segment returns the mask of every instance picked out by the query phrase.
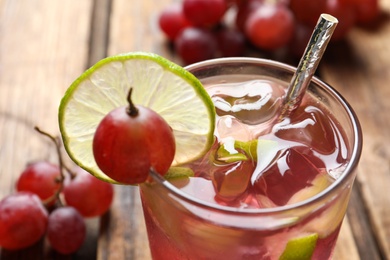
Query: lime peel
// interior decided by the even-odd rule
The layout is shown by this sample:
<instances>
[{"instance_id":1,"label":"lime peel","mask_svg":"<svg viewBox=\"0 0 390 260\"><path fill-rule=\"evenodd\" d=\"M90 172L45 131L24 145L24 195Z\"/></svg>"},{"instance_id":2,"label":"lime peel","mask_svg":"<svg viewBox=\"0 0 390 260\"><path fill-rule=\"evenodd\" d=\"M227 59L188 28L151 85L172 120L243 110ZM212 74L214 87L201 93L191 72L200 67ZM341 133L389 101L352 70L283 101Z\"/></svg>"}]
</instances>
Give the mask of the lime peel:
<instances>
[{"instance_id":1,"label":"lime peel","mask_svg":"<svg viewBox=\"0 0 390 260\"><path fill-rule=\"evenodd\" d=\"M256 162L258 159L258 154L260 154L260 157L263 156L264 152L271 149L277 145L277 141L268 140L256 139L248 141L244 141L236 140L232 138L226 138L221 146L218 147L216 156L218 160L229 163L234 163L232 162L251 160Z\"/></svg>"},{"instance_id":2,"label":"lime peel","mask_svg":"<svg viewBox=\"0 0 390 260\"><path fill-rule=\"evenodd\" d=\"M171 167L168 171L164 176L165 179L168 180L178 179L185 178L193 177L194 175L194 174L193 170L187 167Z\"/></svg>"},{"instance_id":3,"label":"lime peel","mask_svg":"<svg viewBox=\"0 0 390 260\"><path fill-rule=\"evenodd\" d=\"M295 238L288 241L285 249L279 259L280 260L310 260L314 252L317 243L318 237L318 233L314 233L307 236Z\"/></svg>"}]
</instances>

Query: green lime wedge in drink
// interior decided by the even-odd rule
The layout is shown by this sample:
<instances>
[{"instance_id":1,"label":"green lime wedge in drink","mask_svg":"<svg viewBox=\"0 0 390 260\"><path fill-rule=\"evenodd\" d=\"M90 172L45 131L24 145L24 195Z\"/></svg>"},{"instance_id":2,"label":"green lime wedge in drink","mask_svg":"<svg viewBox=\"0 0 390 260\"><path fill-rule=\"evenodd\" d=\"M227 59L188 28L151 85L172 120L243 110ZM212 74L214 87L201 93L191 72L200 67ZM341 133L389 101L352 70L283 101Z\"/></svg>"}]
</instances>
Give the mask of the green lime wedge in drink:
<instances>
[{"instance_id":1,"label":"green lime wedge in drink","mask_svg":"<svg viewBox=\"0 0 390 260\"><path fill-rule=\"evenodd\" d=\"M313 254L318 238L318 234L314 233L307 236L295 238L288 241L286 247L284 251L280 257L279 260L310 260Z\"/></svg>"},{"instance_id":2,"label":"green lime wedge in drink","mask_svg":"<svg viewBox=\"0 0 390 260\"><path fill-rule=\"evenodd\" d=\"M86 71L71 84L60 103L59 112L59 125L65 148L72 160L99 179L110 182L116 183L101 171L94 160L92 145L94 133L98 125L106 114L118 107L127 105L127 96L129 89L133 87L132 98L134 104L142 105L153 110L161 115L173 130L176 144L176 151L173 166L191 161L201 156L208 151L214 140L215 110L211 99L197 78L180 66L158 55L144 52L134 52L108 57L98 62Z\"/></svg>"},{"instance_id":3,"label":"green lime wedge in drink","mask_svg":"<svg viewBox=\"0 0 390 260\"><path fill-rule=\"evenodd\" d=\"M168 180L179 179L187 178L195 176L194 175L194 173L192 169L187 167L171 167L168 171L164 176L164 178Z\"/></svg>"},{"instance_id":4,"label":"green lime wedge in drink","mask_svg":"<svg viewBox=\"0 0 390 260\"><path fill-rule=\"evenodd\" d=\"M263 157L264 152L274 148L277 144L277 141L256 139L248 141L242 141L231 138L226 140L217 150L216 159L225 162L229 163L239 161L251 160L256 161L258 160L258 150Z\"/></svg>"}]
</instances>

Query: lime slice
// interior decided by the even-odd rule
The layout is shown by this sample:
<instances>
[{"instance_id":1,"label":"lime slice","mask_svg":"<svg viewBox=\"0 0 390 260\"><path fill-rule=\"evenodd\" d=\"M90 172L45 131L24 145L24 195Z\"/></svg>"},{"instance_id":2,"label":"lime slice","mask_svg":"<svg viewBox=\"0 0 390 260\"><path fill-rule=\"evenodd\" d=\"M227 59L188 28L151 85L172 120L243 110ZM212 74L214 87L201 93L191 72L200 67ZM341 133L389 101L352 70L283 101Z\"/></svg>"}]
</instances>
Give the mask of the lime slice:
<instances>
[{"instance_id":1,"label":"lime slice","mask_svg":"<svg viewBox=\"0 0 390 260\"><path fill-rule=\"evenodd\" d=\"M324 172L319 174L312 180L310 186L304 188L297 192L292 196L288 202L288 204L292 204L300 202L312 197L326 189L327 187L331 185L332 181L331 178L328 173Z\"/></svg>"},{"instance_id":2,"label":"lime slice","mask_svg":"<svg viewBox=\"0 0 390 260\"><path fill-rule=\"evenodd\" d=\"M307 236L292 239L288 241L286 247L284 251L280 257L279 260L310 260L314 251L318 238L318 234L314 233Z\"/></svg>"},{"instance_id":3,"label":"lime slice","mask_svg":"<svg viewBox=\"0 0 390 260\"><path fill-rule=\"evenodd\" d=\"M261 156L267 151L274 148L277 144L277 142L269 140L256 139L248 141L240 141L233 138L225 138L224 143L220 146L217 151L217 160L223 161L229 163L239 161L245 161L249 159L254 160L252 161L257 161L258 157L258 151ZM238 150L244 151L243 153L239 151Z\"/></svg>"},{"instance_id":4,"label":"lime slice","mask_svg":"<svg viewBox=\"0 0 390 260\"><path fill-rule=\"evenodd\" d=\"M214 140L213 136L215 124L215 110L211 99L197 78L183 68L158 55L144 52L133 52L109 57L100 61L86 71L72 83L61 101L59 109L59 125L65 148L67 152L73 161L96 177L105 181L114 182L99 169L93 157L92 144L94 133L102 118L112 110L118 107L127 105L126 99L129 89L133 87L132 100L137 105L142 105L151 109L160 114L173 129L176 143L176 153L172 166L178 165L196 159L208 151Z\"/></svg>"},{"instance_id":5,"label":"lime slice","mask_svg":"<svg viewBox=\"0 0 390 260\"><path fill-rule=\"evenodd\" d=\"M317 232L320 238L325 238L328 236L338 228L339 228L344 218L348 205L350 193L350 189L345 189L334 201L326 206L325 210L322 210L321 214L309 222L305 225L304 230L311 232Z\"/></svg>"},{"instance_id":6,"label":"lime slice","mask_svg":"<svg viewBox=\"0 0 390 260\"><path fill-rule=\"evenodd\" d=\"M169 180L186 178L193 177L194 175L194 173L192 169L185 167L171 167L168 171L164 176L165 179Z\"/></svg>"}]
</instances>

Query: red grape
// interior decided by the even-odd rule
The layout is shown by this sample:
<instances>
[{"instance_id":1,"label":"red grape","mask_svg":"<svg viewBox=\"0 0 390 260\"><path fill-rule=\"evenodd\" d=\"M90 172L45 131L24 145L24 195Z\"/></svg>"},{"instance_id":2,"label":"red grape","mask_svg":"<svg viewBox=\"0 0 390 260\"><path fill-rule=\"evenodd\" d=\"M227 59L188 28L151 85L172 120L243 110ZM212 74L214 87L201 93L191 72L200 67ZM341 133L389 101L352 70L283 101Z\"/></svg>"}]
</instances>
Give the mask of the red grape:
<instances>
[{"instance_id":1,"label":"red grape","mask_svg":"<svg viewBox=\"0 0 390 260\"><path fill-rule=\"evenodd\" d=\"M235 23L238 29L240 29L242 31L246 30L245 29L245 24L250 14L258 8L264 1L265 0L249 0L242 2L238 7L238 9L236 14Z\"/></svg>"},{"instance_id":2,"label":"red grape","mask_svg":"<svg viewBox=\"0 0 390 260\"><path fill-rule=\"evenodd\" d=\"M289 45L289 52L295 57L300 58L303 54L307 45L309 42L312 32L312 31L307 25L297 22L295 28L296 28L292 40Z\"/></svg>"},{"instance_id":3,"label":"red grape","mask_svg":"<svg viewBox=\"0 0 390 260\"><path fill-rule=\"evenodd\" d=\"M339 20L339 22L333 34L332 39L333 41L343 39L353 26L354 26L355 22L355 13L353 9L348 5L344 3L340 0L327 0L326 9L325 7L325 12L334 16Z\"/></svg>"},{"instance_id":4,"label":"red grape","mask_svg":"<svg viewBox=\"0 0 390 260\"><path fill-rule=\"evenodd\" d=\"M227 6L225 0L183 0L183 9L184 13L187 18L193 25L200 26L211 26L216 24L220 22L225 13Z\"/></svg>"},{"instance_id":5,"label":"red grape","mask_svg":"<svg viewBox=\"0 0 390 260\"><path fill-rule=\"evenodd\" d=\"M217 50L217 42L213 34L209 30L201 28L189 27L181 32L178 36L175 41L175 47L178 54L183 60L185 63L189 64L208 59L213 58Z\"/></svg>"},{"instance_id":6,"label":"red grape","mask_svg":"<svg viewBox=\"0 0 390 260\"><path fill-rule=\"evenodd\" d=\"M53 205L57 199L55 195L61 187L60 181L61 177L60 169L57 165L44 161L40 161L29 164L22 173L17 181L16 186L17 191L28 191L33 193L39 196L42 201L45 201L52 198L52 200L47 204Z\"/></svg>"},{"instance_id":7,"label":"red grape","mask_svg":"<svg viewBox=\"0 0 390 260\"><path fill-rule=\"evenodd\" d=\"M112 184L102 181L96 178L87 172L82 169L78 167L75 172L77 176L66 184L63 190L64 198L67 205L75 208L85 217L94 217L99 216L105 213L109 208L111 204L113 199L114 191Z\"/></svg>"},{"instance_id":8,"label":"red grape","mask_svg":"<svg viewBox=\"0 0 390 260\"><path fill-rule=\"evenodd\" d=\"M85 239L86 233L86 225L83 218L79 212L72 207L59 207L52 212L48 218L47 237L50 244L54 249L60 253L65 254L69 254L74 252L78 250L82 245Z\"/></svg>"},{"instance_id":9,"label":"red grape","mask_svg":"<svg viewBox=\"0 0 390 260\"><path fill-rule=\"evenodd\" d=\"M269 4L265 3L252 12L249 16L245 26L246 35L253 44L258 47L265 50L275 50L285 46L289 43L293 36L295 25L294 17L290 10L285 5L277 4Z\"/></svg>"},{"instance_id":10,"label":"red grape","mask_svg":"<svg viewBox=\"0 0 390 260\"><path fill-rule=\"evenodd\" d=\"M175 152L175 142L172 130L162 117L150 109L142 106L135 107L130 99L131 90L129 96L129 107L122 107L115 109L105 116L98 126L95 133L93 141L93 153L97 164L103 172L113 179L119 182L129 184L135 184L144 182L149 177L149 170L152 166L159 173L163 175L167 172L173 160Z\"/></svg>"},{"instance_id":11,"label":"red grape","mask_svg":"<svg viewBox=\"0 0 390 260\"><path fill-rule=\"evenodd\" d=\"M244 52L245 48L245 44L246 42L245 37L242 32L233 29L223 28L217 32L217 39L219 51L220 51L222 56L227 57L241 56Z\"/></svg>"},{"instance_id":12,"label":"red grape","mask_svg":"<svg viewBox=\"0 0 390 260\"><path fill-rule=\"evenodd\" d=\"M362 25L370 23L376 20L380 13L379 2L378 0L354 0L356 15L357 22Z\"/></svg>"},{"instance_id":13,"label":"red grape","mask_svg":"<svg viewBox=\"0 0 390 260\"><path fill-rule=\"evenodd\" d=\"M161 29L166 35L170 40L174 40L176 37L180 32L182 30L190 25L189 21L186 18L183 12L183 9L181 4L177 3L173 3L165 8L161 13L159 19L159 25Z\"/></svg>"},{"instance_id":14,"label":"red grape","mask_svg":"<svg viewBox=\"0 0 390 260\"><path fill-rule=\"evenodd\" d=\"M290 0L278 0L277 3L277 4L281 4L287 6L287 8L290 2Z\"/></svg>"},{"instance_id":15,"label":"red grape","mask_svg":"<svg viewBox=\"0 0 390 260\"><path fill-rule=\"evenodd\" d=\"M292 11L294 14L297 20L311 27L315 26L318 20L320 15L324 12L327 0L290 0L290 4L289 6Z\"/></svg>"},{"instance_id":16,"label":"red grape","mask_svg":"<svg viewBox=\"0 0 390 260\"><path fill-rule=\"evenodd\" d=\"M0 201L0 247L11 250L15 250L24 248L34 244L42 237L46 231L48 220L48 214L46 210L43 206L38 196L29 192L18 192L18 193L10 195Z\"/></svg>"},{"instance_id":17,"label":"red grape","mask_svg":"<svg viewBox=\"0 0 390 260\"><path fill-rule=\"evenodd\" d=\"M247 0L225 0L228 6L233 5L237 6L241 6L243 4L247 2Z\"/></svg>"},{"instance_id":18,"label":"red grape","mask_svg":"<svg viewBox=\"0 0 390 260\"><path fill-rule=\"evenodd\" d=\"M361 25L366 25L371 23L375 21L376 19L380 14L380 10L379 1L377 0L340 0L340 2L346 5L350 8L354 9L356 16L356 22Z\"/></svg>"}]
</instances>

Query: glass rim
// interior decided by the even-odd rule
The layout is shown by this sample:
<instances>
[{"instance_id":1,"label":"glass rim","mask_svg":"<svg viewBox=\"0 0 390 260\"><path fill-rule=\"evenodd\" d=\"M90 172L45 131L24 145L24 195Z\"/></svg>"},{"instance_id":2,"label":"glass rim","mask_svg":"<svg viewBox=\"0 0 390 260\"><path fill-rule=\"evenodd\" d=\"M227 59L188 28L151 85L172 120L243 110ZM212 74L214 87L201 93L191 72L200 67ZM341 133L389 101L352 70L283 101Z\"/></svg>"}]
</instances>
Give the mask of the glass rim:
<instances>
[{"instance_id":1,"label":"glass rim","mask_svg":"<svg viewBox=\"0 0 390 260\"><path fill-rule=\"evenodd\" d=\"M294 209L303 208L314 204L324 199L344 183L356 168L359 162L362 150L362 132L360 124L355 112L350 105L340 93L332 87L314 75L311 82L324 89L329 93L336 98L347 114L349 119L351 120L352 128L354 134L353 147L350 160L342 174L329 186L317 194L309 198L293 204L267 208L250 208L250 209L225 206L201 200L186 193L177 188L162 176L151 169L150 174L155 181L159 183L173 195L194 205L210 210L229 213L246 214L254 215L255 214L261 214L280 213ZM258 65L264 65L288 72L294 73L296 67L280 62L268 59L261 58L239 57L232 57L228 58L219 58L203 61L186 66L185 69L189 71L206 66L226 64L243 63Z\"/></svg>"}]
</instances>

